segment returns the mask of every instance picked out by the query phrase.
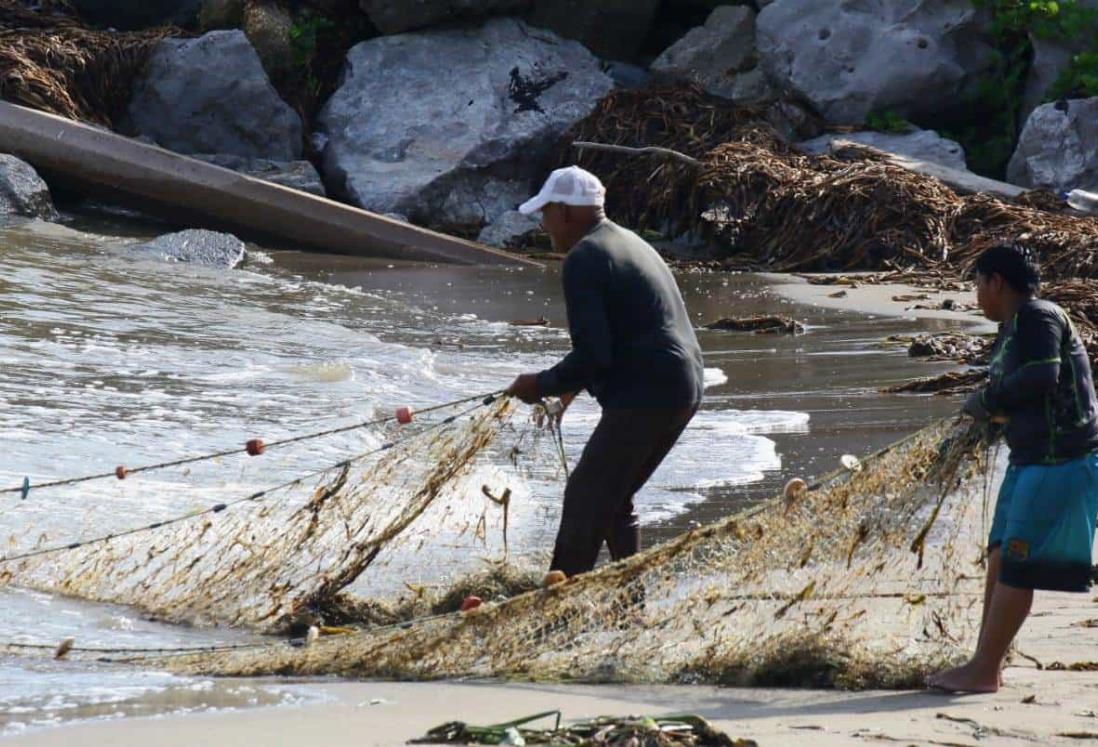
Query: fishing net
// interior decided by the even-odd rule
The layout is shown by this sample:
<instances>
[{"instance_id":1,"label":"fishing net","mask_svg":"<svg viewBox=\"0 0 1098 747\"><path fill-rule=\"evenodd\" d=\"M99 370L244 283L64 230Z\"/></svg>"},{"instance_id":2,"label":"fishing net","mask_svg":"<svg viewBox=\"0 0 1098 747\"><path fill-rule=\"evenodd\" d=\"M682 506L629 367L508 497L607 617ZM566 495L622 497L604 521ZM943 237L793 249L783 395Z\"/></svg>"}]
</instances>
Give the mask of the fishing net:
<instances>
[{"instance_id":1,"label":"fishing net","mask_svg":"<svg viewBox=\"0 0 1098 747\"><path fill-rule=\"evenodd\" d=\"M981 599L987 459L982 456L983 433L958 424L939 423L888 449L800 491L792 484L788 496L712 525L696 529L641 554L556 585L472 609L372 627L294 647L284 642L172 656L156 662L176 671L226 675L313 674L424 679L475 676L589 681L694 682L901 686L915 684L924 672L953 660L971 641Z\"/></svg>"},{"instance_id":2,"label":"fishing net","mask_svg":"<svg viewBox=\"0 0 1098 747\"><path fill-rule=\"evenodd\" d=\"M403 550L411 555L428 542L419 518L451 515L451 524L457 524L455 504L471 504L462 482L481 453L490 450L501 429L508 425L514 405L501 399L414 426L365 453L309 475L245 496L218 496L218 502L188 514L62 546L36 549L5 558L0 568L0 582L97 601L132 605L159 619L178 623L237 625L268 631L282 630L319 609L372 565Z\"/></svg>"}]
</instances>

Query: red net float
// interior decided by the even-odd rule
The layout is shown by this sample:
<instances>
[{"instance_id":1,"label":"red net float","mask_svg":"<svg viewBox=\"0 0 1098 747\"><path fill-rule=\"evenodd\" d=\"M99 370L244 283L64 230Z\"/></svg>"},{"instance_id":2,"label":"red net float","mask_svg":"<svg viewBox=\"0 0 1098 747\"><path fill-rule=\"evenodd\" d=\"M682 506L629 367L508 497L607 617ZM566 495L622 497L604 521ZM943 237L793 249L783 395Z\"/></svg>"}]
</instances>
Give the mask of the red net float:
<instances>
[{"instance_id":1,"label":"red net float","mask_svg":"<svg viewBox=\"0 0 1098 747\"><path fill-rule=\"evenodd\" d=\"M460 610L463 612L468 612L481 606L482 602L481 598L477 596L468 596L462 602Z\"/></svg>"},{"instance_id":2,"label":"red net float","mask_svg":"<svg viewBox=\"0 0 1098 747\"><path fill-rule=\"evenodd\" d=\"M414 415L414 411L411 407L403 406L396 409L396 418L398 422L403 425L409 424L413 421Z\"/></svg>"},{"instance_id":3,"label":"red net float","mask_svg":"<svg viewBox=\"0 0 1098 747\"><path fill-rule=\"evenodd\" d=\"M265 450L265 444L263 440L264 439L256 438L246 442L246 451L249 456L257 456L263 454Z\"/></svg>"},{"instance_id":4,"label":"red net float","mask_svg":"<svg viewBox=\"0 0 1098 747\"><path fill-rule=\"evenodd\" d=\"M118 465L115 470L115 475L118 480L122 480L126 479L129 471L124 465Z\"/></svg>"}]
</instances>

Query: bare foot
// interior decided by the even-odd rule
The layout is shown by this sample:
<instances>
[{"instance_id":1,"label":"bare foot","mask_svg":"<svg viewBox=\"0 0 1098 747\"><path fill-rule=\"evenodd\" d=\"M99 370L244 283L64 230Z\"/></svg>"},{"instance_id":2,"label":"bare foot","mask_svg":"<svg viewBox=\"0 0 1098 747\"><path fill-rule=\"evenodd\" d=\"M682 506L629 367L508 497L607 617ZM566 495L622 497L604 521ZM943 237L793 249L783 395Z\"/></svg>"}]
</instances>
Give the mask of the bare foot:
<instances>
[{"instance_id":1,"label":"bare foot","mask_svg":"<svg viewBox=\"0 0 1098 747\"><path fill-rule=\"evenodd\" d=\"M964 665L937 673L927 678L927 687L934 689L954 693L996 693L1001 685L1001 673L996 670L988 672L970 662Z\"/></svg>"}]
</instances>

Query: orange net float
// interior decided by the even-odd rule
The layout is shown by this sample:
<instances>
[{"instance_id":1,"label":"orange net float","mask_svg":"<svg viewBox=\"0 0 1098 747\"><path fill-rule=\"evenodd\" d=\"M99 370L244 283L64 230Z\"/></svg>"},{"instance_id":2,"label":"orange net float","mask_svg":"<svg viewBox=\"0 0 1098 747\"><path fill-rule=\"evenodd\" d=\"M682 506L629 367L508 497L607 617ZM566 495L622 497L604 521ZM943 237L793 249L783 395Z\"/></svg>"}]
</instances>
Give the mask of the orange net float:
<instances>
[{"instance_id":1,"label":"orange net float","mask_svg":"<svg viewBox=\"0 0 1098 747\"><path fill-rule=\"evenodd\" d=\"M265 444L262 438L254 438L246 442L246 451L249 456L257 456L263 454L265 450Z\"/></svg>"},{"instance_id":2,"label":"orange net float","mask_svg":"<svg viewBox=\"0 0 1098 747\"><path fill-rule=\"evenodd\" d=\"M124 480L128 476L129 470L123 465L118 465L115 470L115 475L118 480Z\"/></svg>"},{"instance_id":3,"label":"orange net float","mask_svg":"<svg viewBox=\"0 0 1098 747\"><path fill-rule=\"evenodd\" d=\"M413 421L414 415L414 410L408 406L404 406L397 408L395 415L398 423L405 425L409 424Z\"/></svg>"}]
</instances>

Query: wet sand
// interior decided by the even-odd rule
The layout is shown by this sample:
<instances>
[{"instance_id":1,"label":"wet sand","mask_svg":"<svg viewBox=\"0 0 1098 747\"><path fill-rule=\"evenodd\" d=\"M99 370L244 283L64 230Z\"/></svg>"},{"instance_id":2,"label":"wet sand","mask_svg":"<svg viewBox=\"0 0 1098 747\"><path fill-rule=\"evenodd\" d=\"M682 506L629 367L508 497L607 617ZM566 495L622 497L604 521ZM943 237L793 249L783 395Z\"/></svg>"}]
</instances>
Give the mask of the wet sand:
<instances>
[{"instance_id":1,"label":"wet sand","mask_svg":"<svg viewBox=\"0 0 1098 747\"><path fill-rule=\"evenodd\" d=\"M321 680L300 687L326 697L324 704L83 724L12 737L4 743L41 747L59 747L76 744L188 747L198 744L262 744L268 747L322 744L330 747L402 744L445 722L455 720L481 725L503 722L539 712L560 709L566 721L606 715L691 713L705 717L731 736L755 739L761 746L820 746L861 744L947 745L1082 744L1098 739L1098 672L1042 671L1018 657L1005 673L1006 686L995 695L956 696L924 692L862 692L686 686L598 686L480 683L334 683ZM1067 665L1098 659L1098 628L1084 626L1098 615L1098 606L1089 595L1039 594L1033 616L1020 638L1020 650L1047 665L1057 662Z\"/></svg>"}]
</instances>

